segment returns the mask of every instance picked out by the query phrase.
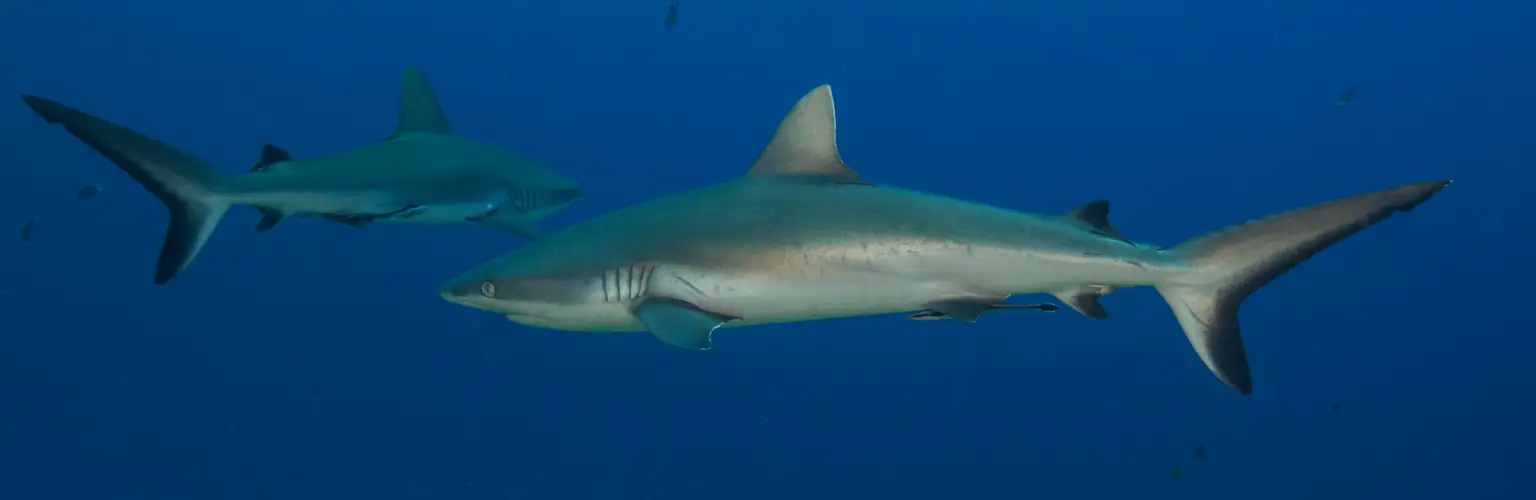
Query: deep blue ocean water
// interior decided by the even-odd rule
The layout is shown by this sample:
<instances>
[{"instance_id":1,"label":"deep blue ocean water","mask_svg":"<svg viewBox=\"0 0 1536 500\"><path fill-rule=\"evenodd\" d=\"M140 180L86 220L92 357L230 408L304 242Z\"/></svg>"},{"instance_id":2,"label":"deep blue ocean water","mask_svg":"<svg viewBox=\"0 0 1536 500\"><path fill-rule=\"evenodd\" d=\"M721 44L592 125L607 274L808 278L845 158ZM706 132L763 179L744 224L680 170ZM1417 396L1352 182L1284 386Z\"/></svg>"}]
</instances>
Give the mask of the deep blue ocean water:
<instances>
[{"instance_id":1,"label":"deep blue ocean water","mask_svg":"<svg viewBox=\"0 0 1536 500\"><path fill-rule=\"evenodd\" d=\"M17 0L0 5L0 98L0 225L36 220L30 242L0 237L0 499L208 500L343 499L1536 499L1536 342L1528 325L1536 154L1536 6L1511 0L1287 1L683 0L676 30L662 27L668 0L188 1ZM741 176L796 98L822 82L836 89L842 156L867 179L1023 210L1060 214L1088 200L1111 199L1113 223L1131 239L1166 245L1248 218L1404 183L1451 177L1457 183L1424 205L1342 242L1261 290L1241 311L1257 388L1245 397L1220 384L1198 360L1163 301L1151 289L1125 289L1103 300L1112 318L1096 322L1075 313L998 315L972 325L873 317L723 330L710 356L667 349L645 334L592 335L532 329L436 297L441 282L523 243L488 228L377 224L362 231L306 219L257 235L254 210L236 209L190 269L165 287L150 284L166 211L132 180L57 127L46 125L13 97L27 92L57 99L174 144L232 173L248 169L268 141L303 157L376 142L393 131L403 65L427 72L457 133L524 153L581 181L587 197L541 224L553 229L637 202ZM106 190L82 203L74 191L95 182ZM1359 99L1337 108L1335 92L1354 86Z\"/></svg>"}]
</instances>

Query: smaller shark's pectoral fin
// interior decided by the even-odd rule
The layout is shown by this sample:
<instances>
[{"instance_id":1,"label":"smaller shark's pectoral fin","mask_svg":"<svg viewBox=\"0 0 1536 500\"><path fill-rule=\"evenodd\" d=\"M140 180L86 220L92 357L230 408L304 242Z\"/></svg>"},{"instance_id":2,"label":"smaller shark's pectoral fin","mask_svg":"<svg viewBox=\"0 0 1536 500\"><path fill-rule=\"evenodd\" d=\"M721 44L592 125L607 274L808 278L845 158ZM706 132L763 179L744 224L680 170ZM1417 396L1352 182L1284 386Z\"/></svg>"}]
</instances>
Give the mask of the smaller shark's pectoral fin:
<instances>
[{"instance_id":1,"label":"smaller shark's pectoral fin","mask_svg":"<svg viewBox=\"0 0 1536 500\"><path fill-rule=\"evenodd\" d=\"M426 211L426 207L422 205L412 204L393 211L379 214L327 214L321 215L326 219L345 224L357 228L362 228L374 221L385 219L407 219L421 214Z\"/></svg>"},{"instance_id":2,"label":"smaller shark's pectoral fin","mask_svg":"<svg viewBox=\"0 0 1536 500\"><path fill-rule=\"evenodd\" d=\"M650 298L641 303L634 311L635 315L653 336L666 345L693 351L708 351L713 349L711 338L713 331L725 323L739 318L708 312L684 301L666 298Z\"/></svg>"},{"instance_id":3,"label":"smaller shark's pectoral fin","mask_svg":"<svg viewBox=\"0 0 1536 500\"><path fill-rule=\"evenodd\" d=\"M1046 312L1054 312L1060 308L1056 305L1047 303L1027 304L1001 304L991 299L965 298L967 299L952 299L925 304L928 308L910 314L905 318L915 320L936 320L957 319L973 324L980 315L987 312L1007 310L1036 310Z\"/></svg>"},{"instance_id":4,"label":"smaller shark's pectoral fin","mask_svg":"<svg viewBox=\"0 0 1536 500\"><path fill-rule=\"evenodd\" d=\"M340 223L358 229L364 229L372 222L373 218L347 215L323 215L322 218Z\"/></svg>"},{"instance_id":5,"label":"smaller shark's pectoral fin","mask_svg":"<svg viewBox=\"0 0 1536 500\"><path fill-rule=\"evenodd\" d=\"M1099 298L1112 292L1115 288L1106 286L1086 286L1082 287L1054 292L1053 295L1073 309L1088 317L1096 319L1106 319L1108 316L1107 312L1099 302Z\"/></svg>"}]
</instances>

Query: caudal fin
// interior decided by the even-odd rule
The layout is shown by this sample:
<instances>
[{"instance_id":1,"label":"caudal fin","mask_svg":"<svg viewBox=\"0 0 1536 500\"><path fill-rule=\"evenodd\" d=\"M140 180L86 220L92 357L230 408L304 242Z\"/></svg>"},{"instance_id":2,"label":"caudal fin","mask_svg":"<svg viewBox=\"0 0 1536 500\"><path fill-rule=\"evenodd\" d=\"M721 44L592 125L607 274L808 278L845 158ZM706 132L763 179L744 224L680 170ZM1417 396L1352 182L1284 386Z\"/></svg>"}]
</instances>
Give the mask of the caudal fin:
<instances>
[{"instance_id":1,"label":"caudal fin","mask_svg":"<svg viewBox=\"0 0 1536 500\"><path fill-rule=\"evenodd\" d=\"M1239 326L1238 311L1244 299L1264 285L1322 250L1400 211L1407 212L1449 185L1451 181L1435 181L1407 185L1319 204L1228 227L1188 241L1166 251L1190 265L1191 271L1155 286L1169 304L1191 344L1209 369L1221 380L1244 394L1252 393L1252 381Z\"/></svg>"},{"instance_id":2,"label":"caudal fin","mask_svg":"<svg viewBox=\"0 0 1536 500\"><path fill-rule=\"evenodd\" d=\"M218 195L224 179L216 170L202 161L173 147L127 128L74 109L54 101L30 95L22 95L24 103L47 122L61 125L71 134L110 160L162 201L169 210L170 220L160 253L154 280L155 284L164 284L188 266L206 242L229 207Z\"/></svg>"}]
</instances>

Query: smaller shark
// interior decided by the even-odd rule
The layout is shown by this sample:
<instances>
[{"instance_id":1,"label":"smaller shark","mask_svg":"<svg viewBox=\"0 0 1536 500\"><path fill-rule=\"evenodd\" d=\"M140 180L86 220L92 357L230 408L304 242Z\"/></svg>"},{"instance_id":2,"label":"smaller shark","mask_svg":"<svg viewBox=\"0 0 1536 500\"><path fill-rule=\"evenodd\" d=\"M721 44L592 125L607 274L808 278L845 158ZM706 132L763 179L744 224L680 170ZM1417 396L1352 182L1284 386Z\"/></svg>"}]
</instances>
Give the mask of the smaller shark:
<instances>
[{"instance_id":1,"label":"smaller shark","mask_svg":"<svg viewBox=\"0 0 1536 500\"><path fill-rule=\"evenodd\" d=\"M635 205L580 223L519 248L447 282L439 293L450 302L503 314L514 322L551 329L597 332L648 331L664 344L688 350L709 351L716 328L914 311L912 319L954 319L970 323L990 310L1055 308L1002 303L1013 294L1050 293L1086 317L1108 317L1098 299L1118 288L1152 285L1165 299L1198 355L1219 379L1246 395L1253 388L1237 315L1241 302L1259 288L1320 251L1400 211L1410 210L1447 186L1449 180L1416 183L1319 204L1222 229L1167 249L1128 241L1108 221L1108 202L1094 201L1063 215L1032 214L866 182L842 161L836 147L834 106L830 86L821 86L804 96L790 111L745 177Z\"/></svg>"},{"instance_id":2,"label":"smaller shark","mask_svg":"<svg viewBox=\"0 0 1536 500\"><path fill-rule=\"evenodd\" d=\"M205 162L178 149L130 129L42 97L22 95L24 103L49 123L58 124L119 167L163 202L170 211L170 219L153 282L165 284L190 264L232 205L253 205L263 214L256 230L269 230L290 215L316 215L357 227L375 221L442 224L477 223L533 240L544 234L532 223L569 205L582 195L577 185L565 176L501 148L453 135L430 85L418 69L406 67L397 130L383 142L297 161L280 148L266 144L260 161L247 173L227 178Z\"/></svg>"}]
</instances>

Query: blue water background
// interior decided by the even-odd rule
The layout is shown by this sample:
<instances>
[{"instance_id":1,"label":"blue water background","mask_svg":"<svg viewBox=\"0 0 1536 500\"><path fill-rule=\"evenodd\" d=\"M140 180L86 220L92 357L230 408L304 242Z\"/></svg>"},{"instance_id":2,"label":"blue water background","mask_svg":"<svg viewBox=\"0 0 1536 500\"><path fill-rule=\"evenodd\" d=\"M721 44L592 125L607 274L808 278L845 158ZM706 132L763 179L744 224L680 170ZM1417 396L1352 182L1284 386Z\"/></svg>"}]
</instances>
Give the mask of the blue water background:
<instances>
[{"instance_id":1,"label":"blue water background","mask_svg":"<svg viewBox=\"0 0 1536 500\"><path fill-rule=\"evenodd\" d=\"M172 1L34 0L0 4L0 97L0 230L37 219L31 243L0 237L0 499L1085 499L1536 499L1536 345L1529 325L1536 107L1536 6L1510 0L1282 1L684 0L677 30L662 28L666 0ZM266 141L304 157L378 141L393 129L403 65L426 70L456 132L525 153L581 181L587 198L542 224L557 229L605 211L742 175L794 99L821 82L835 86L842 155L868 179L1029 211L1060 213L1088 200L1111 199L1113 223L1129 238L1165 245L1247 218L1404 183L1452 177L1457 183L1413 213L1391 219L1320 255L1256 294L1241 312L1257 390L1245 397L1217 382L1194 355L1164 303L1151 289L1123 290L1103 300L1112 318L1097 322L1074 313L997 315L972 326L874 317L723 331L711 356L667 349L645 334L591 335L530 329L437 298L440 282L522 243L486 228L378 224L361 232L311 218L256 235L254 210L234 211L193 266L166 287L149 283L166 213L154 199L94 152L29 112L14 96L37 93L141 130L235 173L249 167ZM79 186L100 182L107 190L85 203L72 198ZM1351 107L1334 107L1334 93L1352 85L1361 90Z\"/></svg>"}]
</instances>

